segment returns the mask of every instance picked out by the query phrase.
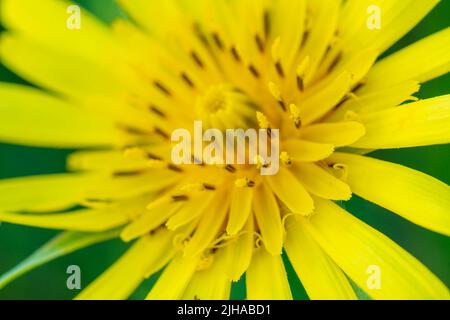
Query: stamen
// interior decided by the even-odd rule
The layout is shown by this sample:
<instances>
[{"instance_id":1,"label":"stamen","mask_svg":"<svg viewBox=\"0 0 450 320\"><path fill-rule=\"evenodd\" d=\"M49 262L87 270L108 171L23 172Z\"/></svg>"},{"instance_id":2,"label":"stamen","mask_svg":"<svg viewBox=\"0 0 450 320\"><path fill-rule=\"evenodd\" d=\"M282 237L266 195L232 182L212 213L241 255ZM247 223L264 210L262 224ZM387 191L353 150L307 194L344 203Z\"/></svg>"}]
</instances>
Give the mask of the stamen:
<instances>
[{"instance_id":1,"label":"stamen","mask_svg":"<svg viewBox=\"0 0 450 320\"><path fill-rule=\"evenodd\" d=\"M236 168L231 165L227 165L225 166L225 170L226 170L231 173L235 173L236 172Z\"/></svg>"},{"instance_id":2,"label":"stamen","mask_svg":"<svg viewBox=\"0 0 450 320\"><path fill-rule=\"evenodd\" d=\"M337 174L338 178L344 181L346 181L348 177L348 166L344 164L336 163L337 164L332 164L331 166L335 171Z\"/></svg>"},{"instance_id":3,"label":"stamen","mask_svg":"<svg viewBox=\"0 0 450 320\"><path fill-rule=\"evenodd\" d=\"M254 65L249 65L248 70L249 68L249 70L255 78L259 78L260 76L260 74Z\"/></svg>"},{"instance_id":4,"label":"stamen","mask_svg":"<svg viewBox=\"0 0 450 320\"><path fill-rule=\"evenodd\" d=\"M284 78L285 77L284 72L282 65L280 61L278 61L275 65L278 75L282 78Z\"/></svg>"},{"instance_id":5,"label":"stamen","mask_svg":"<svg viewBox=\"0 0 450 320\"><path fill-rule=\"evenodd\" d=\"M204 64L200 58L195 51L191 51L191 56L194 61L200 68L204 68Z\"/></svg>"},{"instance_id":6,"label":"stamen","mask_svg":"<svg viewBox=\"0 0 450 320\"><path fill-rule=\"evenodd\" d=\"M266 168L270 166L268 165L263 157L259 155L256 155L254 159L254 163L256 164L256 167L258 170L262 168Z\"/></svg>"},{"instance_id":7,"label":"stamen","mask_svg":"<svg viewBox=\"0 0 450 320\"><path fill-rule=\"evenodd\" d=\"M166 116L166 114L160 110L157 106L153 105L150 105L149 109L151 109L149 110L162 118L165 118Z\"/></svg>"},{"instance_id":8,"label":"stamen","mask_svg":"<svg viewBox=\"0 0 450 320\"><path fill-rule=\"evenodd\" d=\"M270 13L267 9L266 11L265 9L263 18L264 32L265 37L267 40L270 34L271 28L270 17Z\"/></svg>"},{"instance_id":9,"label":"stamen","mask_svg":"<svg viewBox=\"0 0 450 320\"><path fill-rule=\"evenodd\" d=\"M154 128L154 133L162 137L167 140L170 138L168 134L166 132L161 129L157 127Z\"/></svg>"},{"instance_id":10,"label":"stamen","mask_svg":"<svg viewBox=\"0 0 450 320\"><path fill-rule=\"evenodd\" d=\"M179 167L173 164L168 164L167 169L172 170L170 171L180 172L184 172L182 171L184 170Z\"/></svg>"},{"instance_id":11,"label":"stamen","mask_svg":"<svg viewBox=\"0 0 450 320\"><path fill-rule=\"evenodd\" d=\"M333 61L329 67L327 71L329 73L336 67L341 60L343 55L342 52L340 52Z\"/></svg>"},{"instance_id":12,"label":"stamen","mask_svg":"<svg viewBox=\"0 0 450 320\"><path fill-rule=\"evenodd\" d=\"M183 72L182 74L181 72L181 76L185 83L191 88L195 88L195 85L194 84L187 74Z\"/></svg>"},{"instance_id":13,"label":"stamen","mask_svg":"<svg viewBox=\"0 0 450 320\"><path fill-rule=\"evenodd\" d=\"M306 56L300 63L298 66L296 71L297 75L297 84L298 88L301 92L304 91L304 79L308 66L309 68L310 61L310 57L308 56Z\"/></svg>"},{"instance_id":14,"label":"stamen","mask_svg":"<svg viewBox=\"0 0 450 320\"><path fill-rule=\"evenodd\" d=\"M171 197L174 202L177 202L188 201L189 199L190 198L186 195L175 195Z\"/></svg>"},{"instance_id":15,"label":"stamen","mask_svg":"<svg viewBox=\"0 0 450 320\"><path fill-rule=\"evenodd\" d=\"M215 186L210 184L204 183L203 186L205 190L214 191L216 190L216 187Z\"/></svg>"},{"instance_id":16,"label":"stamen","mask_svg":"<svg viewBox=\"0 0 450 320\"><path fill-rule=\"evenodd\" d=\"M301 127L302 123L300 115L300 109L295 104L291 104L290 107L290 117L293 121L295 126L297 129Z\"/></svg>"},{"instance_id":17,"label":"stamen","mask_svg":"<svg viewBox=\"0 0 450 320\"><path fill-rule=\"evenodd\" d=\"M255 182L251 180L246 177L238 179L235 182L235 186L241 188L254 187L255 183Z\"/></svg>"},{"instance_id":18,"label":"stamen","mask_svg":"<svg viewBox=\"0 0 450 320\"><path fill-rule=\"evenodd\" d=\"M237 49L233 46L230 50L233 57L236 61L237 62L241 62L241 59L238 52L237 53Z\"/></svg>"},{"instance_id":19,"label":"stamen","mask_svg":"<svg viewBox=\"0 0 450 320\"><path fill-rule=\"evenodd\" d=\"M127 177L134 176L142 174L142 170L136 170L132 171L118 171L113 173L113 177Z\"/></svg>"},{"instance_id":20,"label":"stamen","mask_svg":"<svg viewBox=\"0 0 450 320\"><path fill-rule=\"evenodd\" d=\"M218 33L216 32L215 31L212 35L213 38L216 44L220 50L223 50L224 48L224 46L222 41Z\"/></svg>"},{"instance_id":21,"label":"stamen","mask_svg":"<svg viewBox=\"0 0 450 320\"><path fill-rule=\"evenodd\" d=\"M167 96L171 96L171 93L167 87L165 86L160 82L156 80L156 81L153 82L154 86L162 92Z\"/></svg>"},{"instance_id":22,"label":"stamen","mask_svg":"<svg viewBox=\"0 0 450 320\"><path fill-rule=\"evenodd\" d=\"M146 155L148 159L153 160L157 160L161 161L164 160L160 157L154 154L150 153L147 152Z\"/></svg>"},{"instance_id":23,"label":"stamen","mask_svg":"<svg viewBox=\"0 0 450 320\"><path fill-rule=\"evenodd\" d=\"M255 41L257 45L258 49L261 52L259 53L264 53L265 49L265 46L263 41L259 35L257 33L254 38L255 38Z\"/></svg>"},{"instance_id":24,"label":"stamen","mask_svg":"<svg viewBox=\"0 0 450 320\"><path fill-rule=\"evenodd\" d=\"M281 162L285 165L288 166L292 165L292 159L288 153L284 151L282 153L281 151L280 158Z\"/></svg>"},{"instance_id":25,"label":"stamen","mask_svg":"<svg viewBox=\"0 0 450 320\"><path fill-rule=\"evenodd\" d=\"M281 91L280 90L276 84L272 82L269 82L268 87L270 92L275 99L279 104L283 110L284 111L286 111L286 105L281 95Z\"/></svg>"},{"instance_id":26,"label":"stamen","mask_svg":"<svg viewBox=\"0 0 450 320\"><path fill-rule=\"evenodd\" d=\"M271 127L271 125L266 116L262 113L258 111L257 110L256 115L257 121L260 128L263 129L270 129Z\"/></svg>"}]
</instances>

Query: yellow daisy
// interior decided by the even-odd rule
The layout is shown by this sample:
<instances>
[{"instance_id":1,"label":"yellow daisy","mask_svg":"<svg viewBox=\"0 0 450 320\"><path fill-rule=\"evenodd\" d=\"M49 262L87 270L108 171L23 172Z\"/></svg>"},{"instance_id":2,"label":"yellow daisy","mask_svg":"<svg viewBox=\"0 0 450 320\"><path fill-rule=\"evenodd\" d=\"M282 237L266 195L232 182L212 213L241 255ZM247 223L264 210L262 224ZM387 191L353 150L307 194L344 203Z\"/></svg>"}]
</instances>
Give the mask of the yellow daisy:
<instances>
[{"instance_id":1,"label":"yellow daisy","mask_svg":"<svg viewBox=\"0 0 450 320\"><path fill-rule=\"evenodd\" d=\"M84 149L69 156L69 173L4 180L0 182L0 221L64 231L25 261L0 278L0 287L35 267L67 253L117 236L132 244L123 256L76 297L80 299L126 299L145 278L163 269L155 285L149 291L147 299L228 299L232 282L246 276L247 299L292 299L282 257L283 248L311 299L356 299L350 279L373 299L450 299L449 289L421 263L381 233L354 217L333 201L348 200L354 193L432 231L450 235L450 186L420 172L365 155L373 150L444 144L450 142L450 95L418 101L412 96L423 83L450 71L450 27L382 59L377 58L412 28L439 2L435 0L189 0L169 1L118 0L131 20L117 20L110 29L82 10L77 27L68 25L71 2L52 0L3 0L0 4L1 20L8 30L0 37L1 62L37 87L0 83L0 139L5 142L32 146ZM201 120L206 128L280 129L280 167L277 175L260 175L263 159L252 165L175 165L171 160L171 132L180 128L191 130L195 120ZM382 273L378 287L370 288L368 271L374 267Z\"/></svg>"}]
</instances>

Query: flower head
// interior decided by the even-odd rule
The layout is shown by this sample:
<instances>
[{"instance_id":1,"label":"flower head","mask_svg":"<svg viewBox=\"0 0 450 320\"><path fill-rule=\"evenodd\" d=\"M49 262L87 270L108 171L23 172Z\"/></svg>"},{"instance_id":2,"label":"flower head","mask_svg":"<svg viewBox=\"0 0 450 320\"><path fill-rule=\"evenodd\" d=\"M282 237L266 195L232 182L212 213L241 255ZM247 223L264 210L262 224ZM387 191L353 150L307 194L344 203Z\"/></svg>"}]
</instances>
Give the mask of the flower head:
<instances>
[{"instance_id":1,"label":"flower head","mask_svg":"<svg viewBox=\"0 0 450 320\"><path fill-rule=\"evenodd\" d=\"M35 146L84 149L69 155L67 174L5 180L0 183L0 221L66 231L0 280L0 287L27 270L49 259L45 252L70 251L114 237L133 243L126 253L77 297L82 298L126 298L144 278L164 269L148 295L148 299L228 299L232 282L246 274L247 298L292 299L282 259L283 248L311 298L356 299L349 277L373 298L448 298L448 289L423 265L385 236L354 217L333 201L348 201L354 193L430 230L450 235L450 188L445 184L415 170L366 156L371 150L442 144L450 142L450 96L410 102L422 83L449 71L450 28L439 32L381 60L379 56L425 16L438 1L404 1L274 0L118 1L132 20L119 19L109 29L82 10L80 29L72 30L66 26L68 1L3 0L0 5L6 31L0 41L0 55L4 64L40 88L0 84L0 138L7 142ZM190 164L173 162L171 134L179 128L195 135L194 121L201 121L205 129L255 129L269 134L267 140L244 139L244 163L224 162L224 153L240 147L228 142L215 149L214 161L204 162L201 157L208 147L194 145ZM382 29L372 31L367 25L367 8L375 1L383 13ZM367 269L376 265L383 273L383 284L374 291L367 287ZM276 142L269 159L256 152ZM260 169L274 167L279 165L274 175L262 175Z\"/></svg>"}]
</instances>

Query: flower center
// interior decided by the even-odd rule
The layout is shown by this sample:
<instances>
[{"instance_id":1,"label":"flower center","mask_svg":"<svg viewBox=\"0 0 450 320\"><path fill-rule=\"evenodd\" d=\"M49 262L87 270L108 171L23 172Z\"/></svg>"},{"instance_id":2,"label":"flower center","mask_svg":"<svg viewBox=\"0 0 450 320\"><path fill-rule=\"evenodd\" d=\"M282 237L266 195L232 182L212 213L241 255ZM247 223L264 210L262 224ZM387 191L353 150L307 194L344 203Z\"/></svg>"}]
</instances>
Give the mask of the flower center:
<instances>
[{"instance_id":1,"label":"flower center","mask_svg":"<svg viewBox=\"0 0 450 320\"><path fill-rule=\"evenodd\" d=\"M229 84L223 84L210 87L203 95L198 96L195 109L196 118L203 121L204 127L211 128L216 128L222 130L236 128L246 129L255 126L254 116L255 112L255 103L241 90Z\"/></svg>"}]
</instances>

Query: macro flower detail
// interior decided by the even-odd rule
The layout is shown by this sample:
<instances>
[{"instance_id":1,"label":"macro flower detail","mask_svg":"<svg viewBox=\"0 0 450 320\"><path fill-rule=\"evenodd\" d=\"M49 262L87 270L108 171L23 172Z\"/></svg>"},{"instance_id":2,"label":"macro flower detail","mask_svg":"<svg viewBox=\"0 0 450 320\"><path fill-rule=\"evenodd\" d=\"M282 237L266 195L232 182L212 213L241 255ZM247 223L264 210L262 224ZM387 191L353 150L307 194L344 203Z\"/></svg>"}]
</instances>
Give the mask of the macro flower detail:
<instances>
[{"instance_id":1,"label":"macro flower detail","mask_svg":"<svg viewBox=\"0 0 450 320\"><path fill-rule=\"evenodd\" d=\"M450 237L450 189L447 184L416 170L370 157L371 151L450 143L450 95L421 100L414 97L422 84L450 71L450 27L389 55L382 54L424 18L438 2L409 0L173 0L161 1L118 0L129 19L121 18L106 27L83 9L79 30L67 29L67 9L72 2L52 0L4 0L0 2L0 19L6 30L0 37L0 61L35 86L0 83L0 141L38 147L78 149L67 158L67 173L0 180L0 222L60 230L60 234L12 270L0 277L0 288L30 270L62 255L117 237L131 246L116 262L78 294L77 299L126 299L147 278L162 270L157 282L148 292L147 299L229 299L232 283L245 276L247 299L293 299L282 256L284 251L311 299L356 299L355 285L375 299L450 299L449 290L432 272L392 240L346 211L345 204L354 194L387 209L413 223ZM268 133L268 142L247 139L244 153L249 161L243 164L224 162L216 149L217 162L207 164L193 152L191 165L172 162L172 132L181 128L194 134L194 122L201 121L205 129L253 129ZM276 174L263 176L260 169L276 165L252 151L266 147L266 143L277 143ZM367 7L378 4L383 14L381 30L367 29ZM382 285L374 291L367 287L368 267L377 266L382 272ZM226 142L224 150L236 150ZM199 152L208 152L204 144Z\"/></svg>"}]
</instances>

